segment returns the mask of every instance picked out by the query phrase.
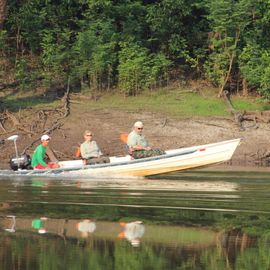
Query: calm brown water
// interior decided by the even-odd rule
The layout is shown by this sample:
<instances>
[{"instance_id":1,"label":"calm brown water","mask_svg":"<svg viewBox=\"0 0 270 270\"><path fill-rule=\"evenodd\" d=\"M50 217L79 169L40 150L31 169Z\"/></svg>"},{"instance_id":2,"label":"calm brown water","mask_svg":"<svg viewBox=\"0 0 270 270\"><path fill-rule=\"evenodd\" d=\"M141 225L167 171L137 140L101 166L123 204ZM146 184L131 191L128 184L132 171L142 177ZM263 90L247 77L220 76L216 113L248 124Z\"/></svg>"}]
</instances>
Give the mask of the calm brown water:
<instances>
[{"instance_id":1,"label":"calm brown water","mask_svg":"<svg viewBox=\"0 0 270 270\"><path fill-rule=\"evenodd\" d=\"M148 179L44 179L35 177L29 178L0 178L0 269L34 269L38 270L61 269L168 269L270 269L270 172L255 172L191 171Z\"/></svg>"}]
</instances>

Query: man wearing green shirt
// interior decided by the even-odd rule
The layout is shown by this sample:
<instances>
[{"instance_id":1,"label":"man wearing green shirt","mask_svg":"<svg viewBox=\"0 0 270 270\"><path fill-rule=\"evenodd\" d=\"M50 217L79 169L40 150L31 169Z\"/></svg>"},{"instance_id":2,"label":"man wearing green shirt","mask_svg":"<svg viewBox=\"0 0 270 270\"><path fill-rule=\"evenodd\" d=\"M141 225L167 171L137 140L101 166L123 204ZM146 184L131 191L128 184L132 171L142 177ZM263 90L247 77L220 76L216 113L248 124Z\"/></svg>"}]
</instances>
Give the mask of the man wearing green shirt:
<instances>
[{"instance_id":1,"label":"man wearing green shirt","mask_svg":"<svg viewBox=\"0 0 270 270\"><path fill-rule=\"evenodd\" d=\"M44 160L44 159L49 142L51 138L47 135L46 134L41 137L41 144L37 146L32 157L31 165L33 168L34 169L46 169L55 168L59 168L59 165L56 163L48 162L47 164Z\"/></svg>"},{"instance_id":2,"label":"man wearing green shirt","mask_svg":"<svg viewBox=\"0 0 270 270\"><path fill-rule=\"evenodd\" d=\"M159 149L152 149L149 145L143 133L143 129L144 127L142 122L141 121L137 121L133 126L133 130L128 136L127 144L129 147L130 152L132 156L136 159L148 157L161 155L166 153L163 150Z\"/></svg>"}]
</instances>

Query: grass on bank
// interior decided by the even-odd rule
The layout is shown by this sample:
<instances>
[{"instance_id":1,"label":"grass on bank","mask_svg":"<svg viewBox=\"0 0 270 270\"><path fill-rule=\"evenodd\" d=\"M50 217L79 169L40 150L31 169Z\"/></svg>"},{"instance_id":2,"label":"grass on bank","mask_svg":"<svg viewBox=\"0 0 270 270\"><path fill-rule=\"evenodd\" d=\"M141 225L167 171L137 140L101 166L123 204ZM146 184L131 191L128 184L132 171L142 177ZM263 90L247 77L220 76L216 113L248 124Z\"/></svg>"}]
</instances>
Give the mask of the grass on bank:
<instances>
[{"instance_id":1,"label":"grass on bank","mask_svg":"<svg viewBox=\"0 0 270 270\"><path fill-rule=\"evenodd\" d=\"M215 116L226 117L230 115L223 98L218 98L216 92L212 91L204 92L206 94L190 92L189 90L177 89L170 90L162 89L154 92L144 92L137 96L126 97L122 94L118 93L110 93L100 94L99 100L84 99L80 100L84 109L90 110L104 110L115 109L133 111L137 112L144 111L166 114L177 117L208 117ZM2 98L6 107L12 111L16 111L20 109L31 108L39 109L55 107L61 103L61 99L50 100L32 95L21 94L19 95L10 95L5 98ZM232 96L232 103L236 110L243 111L262 111L270 109L270 104L255 98L245 98L238 96ZM83 95L90 96L86 91Z\"/></svg>"},{"instance_id":2,"label":"grass on bank","mask_svg":"<svg viewBox=\"0 0 270 270\"><path fill-rule=\"evenodd\" d=\"M177 117L208 117L215 116L226 117L231 115L223 99L217 97L217 94L212 92L206 95L202 95L198 93L194 93L179 91L179 89L174 90L166 91L162 90L150 93L143 93L138 96L133 97L125 97L119 94L104 94L97 102L93 101L86 102L89 110L106 109L116 109L134 111L146 111L166 114ZM264 102L264 101L254 98L246 98L235 96L232 99L232 103L236 110L243 111L264 111L270 109L270 104Z\"/></svg>"}]
</instances>

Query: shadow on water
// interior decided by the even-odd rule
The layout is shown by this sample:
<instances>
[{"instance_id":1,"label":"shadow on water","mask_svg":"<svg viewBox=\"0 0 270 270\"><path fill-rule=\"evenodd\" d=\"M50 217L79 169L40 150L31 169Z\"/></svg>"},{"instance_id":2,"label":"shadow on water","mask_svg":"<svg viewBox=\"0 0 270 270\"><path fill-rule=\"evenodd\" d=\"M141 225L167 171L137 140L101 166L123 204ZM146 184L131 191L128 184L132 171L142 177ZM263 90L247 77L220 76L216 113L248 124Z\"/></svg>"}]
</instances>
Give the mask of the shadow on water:
<instances>
[{"instance_id":1,"label":"shadow on water","mask_svg":"<svg viewBox=\"0 0 270 270\"><path fill-rule=\"evenodd\" d=\"M270 188L269 173L264 173L191 171L185 173L173 174L146 179L110 179L106 178L78 179L43 179L34 177L22 179L1 179L0 200L0 269L204 269L269 269L270 265L269 253L270 203L269 194Z\"/></svg>"}]
</instances>

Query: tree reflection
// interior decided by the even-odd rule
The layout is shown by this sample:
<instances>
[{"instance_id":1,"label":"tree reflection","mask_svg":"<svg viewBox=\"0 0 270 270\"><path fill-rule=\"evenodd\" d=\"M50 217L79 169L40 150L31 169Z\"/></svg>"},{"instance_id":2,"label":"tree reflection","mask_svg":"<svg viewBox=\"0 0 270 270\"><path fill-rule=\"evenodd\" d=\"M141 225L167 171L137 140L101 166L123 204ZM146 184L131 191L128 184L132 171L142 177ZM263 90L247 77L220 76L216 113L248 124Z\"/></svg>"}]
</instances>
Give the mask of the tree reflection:
<instances>
[{"instance_id":1,"label":"tree reflection","mask_svg":"<svg viewBox=\"0 0 270 270\"><path fill-rule=\"evenodd\" d=\"M89 219L80 221L76 220L46 219L47 233L41 235L34 232L32 227L33 221L40 219L17 218L16 234L9 234L3 229L0 233L0 240L4 248L0 250L0 269L92 269L208 269L212 270L221 269L268 269L270 265L269 254L269 233L259 236L252 236L238 229L214 231L207 228L192 228L176 226L150 225L136 221L122 223L122 230L118 223L97 221L93 222ZM135 250L130 243L132 239L144 237L140 245ZM65 231L65 241L59 239L59 231ZM129 241L120 241L118 235L124 232L124 237ZM86 233L92 237L81 238L81 232ZM1 220L1 224L11 222L5 218Z\"/></svg>"}]
</instances>

